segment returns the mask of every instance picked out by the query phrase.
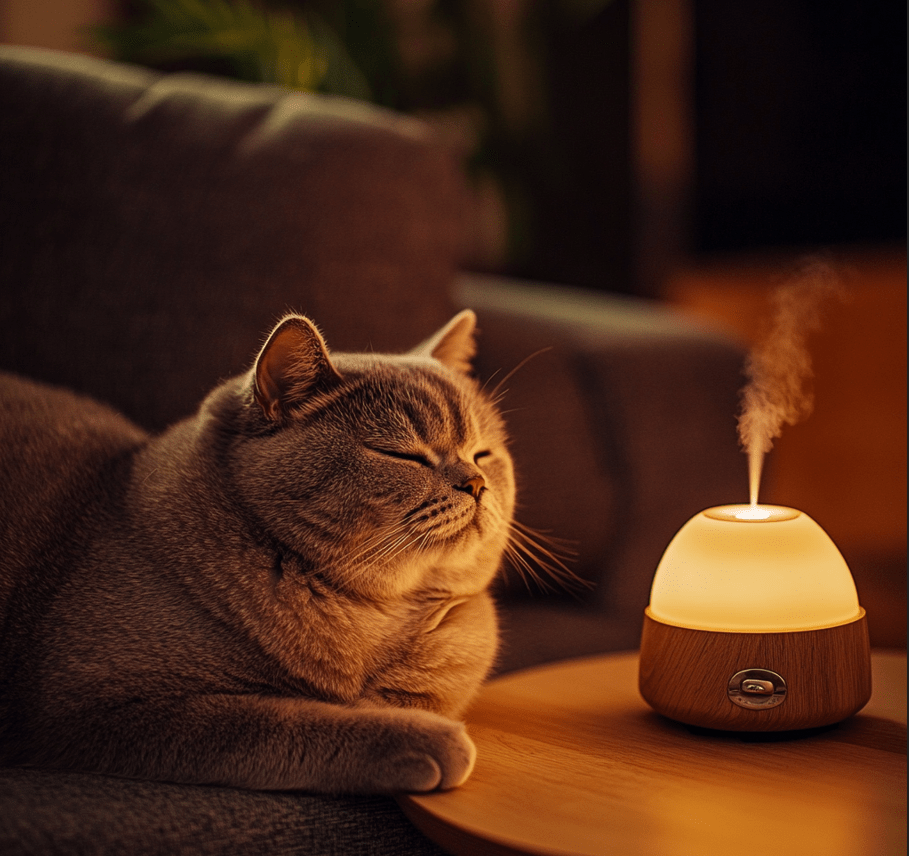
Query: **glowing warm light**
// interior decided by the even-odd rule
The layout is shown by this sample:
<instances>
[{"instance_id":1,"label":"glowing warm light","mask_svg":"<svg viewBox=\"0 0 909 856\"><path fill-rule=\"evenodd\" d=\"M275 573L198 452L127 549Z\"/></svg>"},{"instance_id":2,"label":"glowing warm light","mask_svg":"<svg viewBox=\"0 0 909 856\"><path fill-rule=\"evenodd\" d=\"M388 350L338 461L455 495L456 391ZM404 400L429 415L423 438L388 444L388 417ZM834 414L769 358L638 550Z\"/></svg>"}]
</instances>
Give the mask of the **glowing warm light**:
<instances>
[{"instance_id":1,"label":"glowing warm light","mask_svg":"<svg viewBox=\"0 0 909 856\"><path fill-rule=\"evenodd\" d=\"M771 514L768 510L758 506L751 506L741 511L735 512L735 519L748 520L766 520L770 518Z\"/></svg>"},{"instance_id":2,"label":"glowing warm light","mask_svg":"<svg viewBox=\"0 0 909 856\"><path fill-rule=\"evenodd\" d=\"M705 510L703 514L713 519L724 521L744 520L751 521L778 521L796 518L802 513L798 510L782 506L773 506L754 504L748 505L735 505L721 506Z\"/></svg>"},{"instance_id":3,"label":"glowing warm light","mask_svg":"<svg viewBox=\"0 0 909 856\"><path fill-rule=\"evenodd\" d=\"M657 569L651 593L650 614L659 621L691 628L737 632L767 632L821 628L853 621L862 615L854 583L845 560L824 530L806 514L795 509L766 505L729 505L705 510L688 521L670 542Z\"/></svg>"}]
</instances>

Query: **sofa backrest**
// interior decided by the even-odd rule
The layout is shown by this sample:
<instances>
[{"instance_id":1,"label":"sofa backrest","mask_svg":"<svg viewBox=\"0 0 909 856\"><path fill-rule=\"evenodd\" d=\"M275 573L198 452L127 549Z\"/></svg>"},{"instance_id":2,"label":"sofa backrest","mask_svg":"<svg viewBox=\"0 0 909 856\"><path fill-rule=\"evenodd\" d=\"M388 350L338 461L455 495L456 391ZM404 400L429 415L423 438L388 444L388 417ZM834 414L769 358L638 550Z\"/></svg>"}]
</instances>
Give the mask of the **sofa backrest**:
<instances>
[{"instance_id":1,"label":"sofa backrest","mask_svg":"<svg viewBox=\"0 0 909 856\"><path fill-rule=\"evenodd\" d=\"M435 143L421 123L352 101L188 74L163 75L144 69L75 55L3 46L0 57L0 367L85 392L111 403L148 429L157 429L193 411L201 397L220 379L245 369L275 320L288 309L311 315L335 350L401 351L422 340L453 313L448 288L461 257L464 216L462 176L454 157Z\"/></svg>"}]
</instances>

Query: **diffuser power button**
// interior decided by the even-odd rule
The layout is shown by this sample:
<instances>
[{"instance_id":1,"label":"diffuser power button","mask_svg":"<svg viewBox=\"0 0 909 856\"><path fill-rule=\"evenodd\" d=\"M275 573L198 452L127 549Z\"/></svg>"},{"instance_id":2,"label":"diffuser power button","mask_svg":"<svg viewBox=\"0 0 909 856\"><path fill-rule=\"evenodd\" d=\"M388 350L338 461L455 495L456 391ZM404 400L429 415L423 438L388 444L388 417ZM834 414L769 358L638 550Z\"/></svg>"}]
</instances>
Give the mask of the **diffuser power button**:
<instances>
[{"instance_id":1,"label":"diffuser power button","mask_svg":"<svg viewBox=\"0 0 909 856\"><path fill-rule=\"evenodd\" d=\"M735 704L746 709L767 709L777 706L785 701L787 689L785 680L778 674L772 671L764 669L746 669L738 672L729 679L727 690L728 698Z\"/></svg>"}]
</instances>

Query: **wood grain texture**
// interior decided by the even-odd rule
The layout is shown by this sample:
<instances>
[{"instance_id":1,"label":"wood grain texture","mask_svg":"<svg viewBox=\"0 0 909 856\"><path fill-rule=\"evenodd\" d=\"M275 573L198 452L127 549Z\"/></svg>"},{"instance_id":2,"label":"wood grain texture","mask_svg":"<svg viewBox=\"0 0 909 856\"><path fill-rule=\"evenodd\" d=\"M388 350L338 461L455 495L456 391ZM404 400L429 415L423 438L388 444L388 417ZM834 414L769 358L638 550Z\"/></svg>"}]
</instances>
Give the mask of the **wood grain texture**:
<instances>
[{"instance_id":1,"label":"wood grain texture","mask_svg":"<svg viewBox=\"0 0 909 856\"><path fill-rule=\"evenodd\" d=\"M690 629L655 621L647 609L642 635L640 681L640 693L656 711L691 726L738 731L774 731L811 728L834 724L859 711L871 696L870 648L865 613L855 622L818 630L777 633L729 633ZM743 669L767 669L780 675L788 682L785 702L771 709L745 709L730 703L727 694L728 680Z\"/></svg>"},{"instance_id":2,"label":"wood grain texture","mask_svg":"<svg viewBox=\"0 0 909 856\"><path fill-rule=\"evenodd\" d=\"M740 852L767 852L779 856L893 856L906 853L906 657L902 653L873 655L874 695L861 713L837 725L794 737L788 734L741 735L694 730L655 714L638 694L638 654L608 655L547 666L500 678L486 686L468 716L468 728L480 752L472 778L459 789L437 794L401 797L399 803L418 826L455 856L520 853L541 856L725 856Z\"/></svg>"}]
</instances>

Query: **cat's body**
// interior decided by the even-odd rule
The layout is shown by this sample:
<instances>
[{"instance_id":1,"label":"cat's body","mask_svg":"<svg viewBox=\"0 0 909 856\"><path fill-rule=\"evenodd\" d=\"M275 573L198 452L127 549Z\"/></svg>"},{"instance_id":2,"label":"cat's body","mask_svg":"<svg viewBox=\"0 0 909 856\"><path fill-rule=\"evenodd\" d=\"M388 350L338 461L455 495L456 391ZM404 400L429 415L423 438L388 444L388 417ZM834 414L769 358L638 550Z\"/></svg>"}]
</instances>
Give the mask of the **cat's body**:
<instances>
[{"instance_id":1,"label":"cat's body","mask_svg":"<svg viewBox=\"0 0 909 856\"><path fill-rule=\"evenodd\" d=\"M514 483L501 420L464 370L472 352L473 315L464 312L419 350L403 356L331 355L310 322L292 316L276 328L249 374L225 382L207 398L196 415L154 438L94 402L8 376L0 378L0 616L0 762L97 771L126 776L260 788L360 792L421 790L458 785L470 772L475 750L457 719L488 672L497 647L495 613L487 588L499 565L513 508Z\"/></svg>"}]
</instances>

